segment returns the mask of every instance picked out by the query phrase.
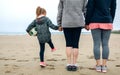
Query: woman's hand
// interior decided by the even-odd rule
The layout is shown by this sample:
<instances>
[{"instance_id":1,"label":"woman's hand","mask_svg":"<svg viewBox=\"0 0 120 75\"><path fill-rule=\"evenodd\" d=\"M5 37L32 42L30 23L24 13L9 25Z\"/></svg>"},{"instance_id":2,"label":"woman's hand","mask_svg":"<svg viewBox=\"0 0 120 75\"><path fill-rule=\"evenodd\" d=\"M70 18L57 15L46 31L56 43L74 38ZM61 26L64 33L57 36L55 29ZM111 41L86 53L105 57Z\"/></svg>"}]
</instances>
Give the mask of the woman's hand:
<instances>
[{"instance_id":1,"label":"woman's hand","mask_svg":"<svg viewBox=\"0 0 120 75\"><path fill-rule=\"evenodd\" d=\"M89 30L89 25L85 25L85 28L88 32Z\"/></svg>"},{"instance_id":2,"label":"woman's hand","mask_svg":"<svg viewBox=\"0 0 120 75\"><path fill-rule=\"evenodd\" d=\"M60 31L64 30L63 29L61 26L57 29Z\"/></svg>"}]
</instances>

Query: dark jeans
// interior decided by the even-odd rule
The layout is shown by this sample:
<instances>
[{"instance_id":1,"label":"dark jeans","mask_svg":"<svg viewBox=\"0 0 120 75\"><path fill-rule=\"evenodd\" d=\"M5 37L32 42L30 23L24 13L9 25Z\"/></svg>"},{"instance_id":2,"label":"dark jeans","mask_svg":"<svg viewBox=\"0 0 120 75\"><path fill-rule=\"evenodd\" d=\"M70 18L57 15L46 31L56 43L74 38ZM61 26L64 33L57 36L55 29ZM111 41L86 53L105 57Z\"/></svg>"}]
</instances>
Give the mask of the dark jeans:
<instances>
[{"instance_id":1,"label":"dark jeans","mask_svg":"<svg viewBox=\"0 0 120 75\"><path fill-rule=\"evenodd\" d=\"M63 28L65 38L66 42L66 47L79 48L79 45L78 47L79 43L79 40L81 32L82 27L81 29L81 27L76 27L78 28Z\"/></svg>"},{"instance_id":2,"label":"dark jeans","mask_svg":"<svg viewBox=\"0 0 120 75\"><path fill-rule=\"evenodd\" d=\"M39 41L40 47L40 51L39 54L41 63L42 62L44 62L44 57L45 47L45 43L40 43ZM54 47L54 46L52 42L52 40L48 41L50 42L47 42L51 48L52 50Z\"/></svg>"}]
</instances>

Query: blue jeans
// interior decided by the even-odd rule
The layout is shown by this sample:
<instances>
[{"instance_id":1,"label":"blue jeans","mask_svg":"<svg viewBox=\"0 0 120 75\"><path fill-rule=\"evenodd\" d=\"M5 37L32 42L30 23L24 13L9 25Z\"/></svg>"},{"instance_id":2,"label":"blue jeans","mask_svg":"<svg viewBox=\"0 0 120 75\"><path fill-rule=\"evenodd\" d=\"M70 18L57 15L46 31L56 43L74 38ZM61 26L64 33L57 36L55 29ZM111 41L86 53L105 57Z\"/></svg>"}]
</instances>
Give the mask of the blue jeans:
<instances>
[{"instance_id":1,"label":"blue jeans","mask_svg":"<svg viewBox=\"0 0 120 75\"><path fill-rule=\"evenodd\" d=\"M94 50L93 48L94 54L94 56L96 60L99 60L100 58L100 47L102 44L102 59L108 59L109 53L109 48L108 44L111 32L111 30L95 29L94 29L92 30L91 31L92 35L94 44Z\"/></svg>"}]
</instances>

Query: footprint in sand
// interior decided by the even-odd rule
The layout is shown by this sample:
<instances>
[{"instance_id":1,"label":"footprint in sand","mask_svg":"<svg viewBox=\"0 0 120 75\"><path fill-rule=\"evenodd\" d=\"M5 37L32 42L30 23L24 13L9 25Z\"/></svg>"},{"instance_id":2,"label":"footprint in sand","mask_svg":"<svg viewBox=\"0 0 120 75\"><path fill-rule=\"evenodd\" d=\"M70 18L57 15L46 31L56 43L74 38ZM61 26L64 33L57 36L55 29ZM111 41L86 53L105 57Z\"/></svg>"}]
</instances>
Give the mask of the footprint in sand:
<instances>
[{"instance_id":1,"label":"footprint in sand","mask_svg":"<svg viewBox=\"0 0 120 75\"><path fill-rule=\"evenodd\" d=\"M17 60L17 62L28 62L30 60Z\"/></svg>"},{"instance_id":2,"label":"footprint in sand","mask_svg":"<svg viewBox=\"0 0 120 75\"><path fill-rule=\"evenodd\" d=\"M39 57L34 57L34 61L39 60Z\"/></svg>"},{"instance_id":3,"label":"footprint in sand","mask_svg":"<svg viewBox=\"0 0 120 75\"><path fill-rule=\"evenodd\" d=\"M80 71L81 70L86 68L85 67L79 66Z\"/></svg>"},{"instance_id":4,"label":"footprint in sand","mask_svg":"<svg viewBox=\"0 0 120 75\"><path fill-rule=\"evenodd\" d=\"M48 63L47 68L47 69L52 70L56 69L55 68L55 66L53 65L49 65Z\"/></svg>"},{"instance_id":5,"label":"footprint in sand","mask_svg":"<svg viewBox=\"0 0 120 75\"><path fill-rule=\"evenodd\" d=\"M9 64L5 64L4 66L9 66Z\"/></svg>"},{"instance_id":6,"label":"footprint in sand","mask_svg":"<svg viewBox=\"0 0 120 75\"><path fill-rule=\"evenodd\" d=\"M4 72L6 73L10 73L12 72L8 70L6 71Z\"/></svg>"},{"instance_id":7,"label":"footprint in sand","mask_svg":"<svg viewBox=\"0 0 120 75\"><path fill-rule=\"evenodd\" d=\"M12 60L17 60L15 59L9 59Z\"/></svg>"},{"instance_id":8,"label":"footprint in sand","mask_svg":"<svg viewBox=\"0 0 120 75\"><path fill-rule=\"evenodd\" d=\"M88 75L86 74L79 74L82 75Z\"/></svg>"},{"instance_id":9,"label":"footprint in sand","mask_svg":"<svg viewBox=\"0 0 120 75\"><path fill-rule=\"evenodd\" d=\"M55 67L54 66L54 65L47 64L47 66Z\"/></svg>"},{"instance_id":10,"label":"footprint in sand","mask_svg":"<svg viewBox=\"0 0 120 75\"><path fill-rule=\"evenodd\" d=\"M19 67L18 65L12 65L6 64L4 65L6 68L10 68L10 67L15 70L20 68ZM5 71L5 73L10 73L9 69L8 71Z\"/></svg>"},{"instance_id":11,"label":"footprint in sand","mask_svg":"<svg viewBox=\"0 0 120 75\"><path fill-rule=\"evenodd\" d=\"M19 67L20 66L16 65L11 66L14 68L12 69L19 69Z\"/></svg>"},{"instance_id":12,"label":"footprint in sand","mask_svg":"<svg viewBox=\"0 0 120 75\"><path fill-rule=\"evenodd\" d=\"M95 68L87 68L90 70L95 70Z\"/></svg>"},{"instance_id":13,"label":"footprint in sand","mask_svg":"<svg viewBox=\"0 0 120 75\"><path fill-rule=\"evenodd\" d=\"M63 56L60 54L52 54L55 56Z\"/></svg>"},{"instance_id":14,"label":"footprint in sand","mask_svg":"<svg viewBox=\"0 0 120 75\"><path fill-rule=\"evenodd\" d=\"M68 60L66 59L60 59L63 61Z\"/></svg>"},{"instance_id":15,"label":"footprint in sand","mask_svg":"<svg viewBox=\"0 0 120 75\"><path fill-rule=\"evenodd\" d=\"M57 60L53 58L51 59L47 59L47 61L57 61Z\"/></svg>"},{"instance_id":16,"label":"footprint in sand","mask_svg":"<svg viewBox=\"0 0 120 75\"><path fill-rule=\"evenodd\" d=\"M4 61L11 60L15 60L17 59L12 59L6 58L2 57L4 58L0 58L0 60L6 60Z\"/></svg>"},{"instance_id":17,"label":"footprint in sand","mask_svg":"<svg viewBox=\"0 0 120 75\"><path fill-rule=\"evenodd\" d=\"M20 73L22 74L18 74L20 75L24 75L24 73Z\"/></svg>"},{"instance_id":18,"label":"footprint in sand","mask_svg":"<svg viewBox=\"0 0 120 75\"><path fill-rule=\"evenodd\" d=\"M116 65L116 67L120 67L120 65Z\"/></svg>"},{"instance_id":19,"label":"footprint in sand","mask_svg":"<svg viewBox=\"0 0 120 75\"><path fill-rule=\"evenodd\" d=\"M95 68L83 67L78 67L82 70L83 69L95 70Z\"/></svg>"},{"instance_id":20,"label":"footprint in sand","mask_svg":"<svg viewBox=\"0 0 120 75\"><path fill-rule=\"evenodd\" d=\"M81 55L85 55L83 54L78 54Z\"/></svg>"},{"instance_id":21,"label":"footprint in sand","mask_svg":"<svg viewBox=\"0 0 120 75\"><path fill-rule=\"evenodd\" d=\"M9 60L9 59L2 57L4 58L0 58L0 60Z\"/></svg>"},{"instance_id":22,"label":"footprint in sand","mask_svg":"<svg viewBox=\"0 0 120 75\"><path fill-rule=\"evenodd\" d=\"M88 59L94 59L94 56L87 56Z\"/></svg>"},{"instance_id":23,"label":"footprint in sand","mask_svg":"<svg viewBox=\"0 0 120 75\"><path fill-rule=\"evenodd\" d=\"M47 69L51 70L55 70L55 68L53 67L48 67Z\"/></svg>"},{"instance_id":24,"label":"footprint in sand","mask_svg":"<svg viewBox=\"0 0 120 75\"><path fill-rule=\"evenodd\" d=\"M116 60L110 59L107 60L110 61L114 61Z\"/></svg>"},{"instance_id":25,"label":"footprint in sand","mask_svg":"<svg viewBox=\"0 0 120 75\"><path fill-rule=\"evenodd\" d=\"M120 57L116 57L116 59L120 59Z\"/></svg>"}]
</instances>

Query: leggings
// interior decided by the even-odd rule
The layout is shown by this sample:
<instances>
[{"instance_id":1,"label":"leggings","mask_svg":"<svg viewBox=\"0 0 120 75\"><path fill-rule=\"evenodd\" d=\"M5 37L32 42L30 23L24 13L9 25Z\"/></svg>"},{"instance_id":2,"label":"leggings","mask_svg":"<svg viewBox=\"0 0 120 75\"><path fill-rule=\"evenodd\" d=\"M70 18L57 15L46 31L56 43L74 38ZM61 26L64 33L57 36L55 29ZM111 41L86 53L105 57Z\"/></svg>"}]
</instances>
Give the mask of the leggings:
<instances>
[{"instance_id":1,"label":"leggings","mask_svg":"<svg viewBox=\"0 0 120 75\"><path fill-rule=\"evenodd\" d=\"M109 49L108 44L111 32L111 30L95 29L91 30L94 44L94 50L93 48L94 54L94 56L96 60L99 60L100 58L100 45L102 45L102 59L108 59L109 53Z\"/></svg>"},{"instance_id":2,"label":"leggings","mask_svg":"<svg viewBox=\"0 0 120 75\"><path fill-rule=\"evenodd\" d=\"M45 43L40 43L39 41L40 47L40 51L39 54L41 63L42 62L44 62L44 57L45 47ZM48 42L47 42L51 48L52 50L54 47L54 46L51 40Z\"/></svg>"},{"instance_id":3,"label":"leggings","mask_svg":"<svg viewBox=\"0 0 120 75\"><path fill-rule=\"evenodd\" d=\"M79 48L78 43L79 45L79 40L81 32L81 29L83 28L79 27L77 28L63 28L65 38L66 42L66 47Z\"/></svg>"}]
</instances>

